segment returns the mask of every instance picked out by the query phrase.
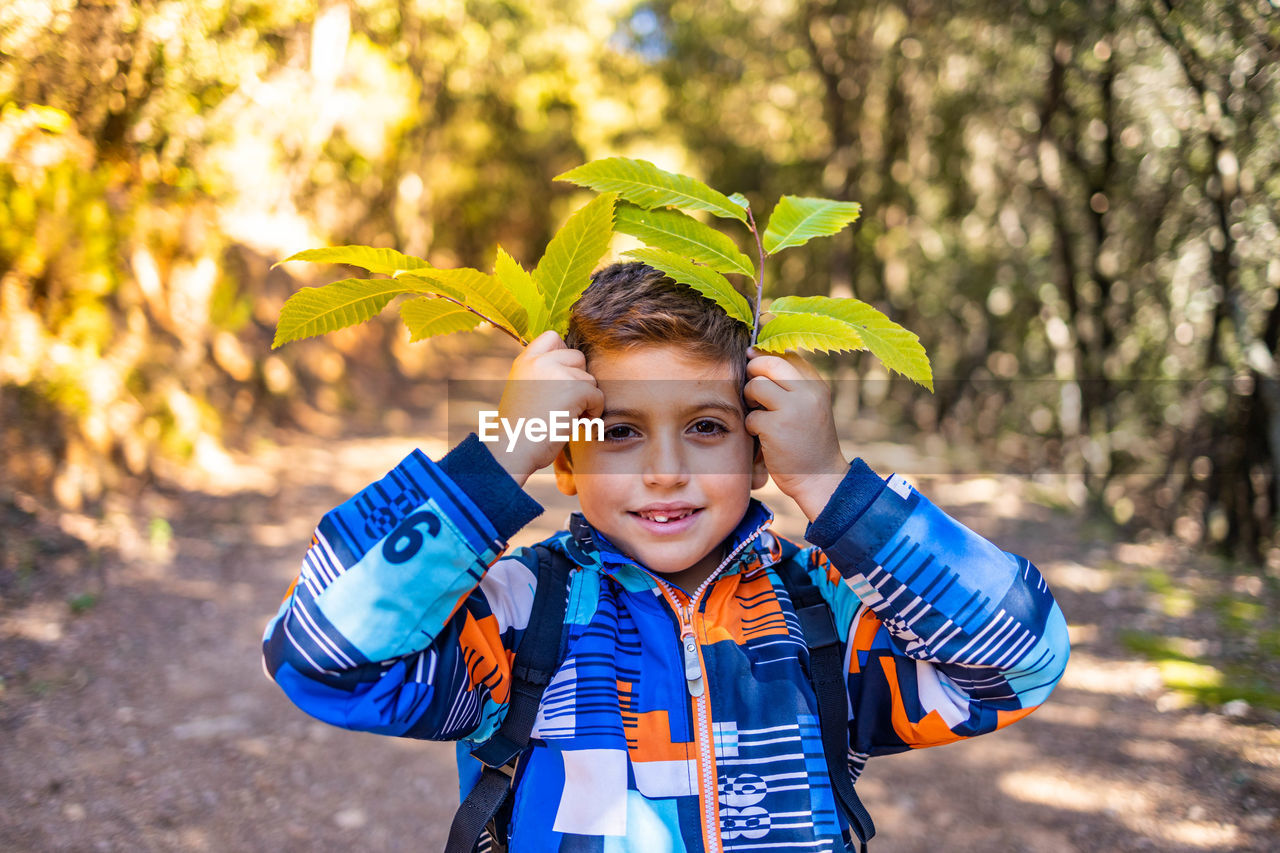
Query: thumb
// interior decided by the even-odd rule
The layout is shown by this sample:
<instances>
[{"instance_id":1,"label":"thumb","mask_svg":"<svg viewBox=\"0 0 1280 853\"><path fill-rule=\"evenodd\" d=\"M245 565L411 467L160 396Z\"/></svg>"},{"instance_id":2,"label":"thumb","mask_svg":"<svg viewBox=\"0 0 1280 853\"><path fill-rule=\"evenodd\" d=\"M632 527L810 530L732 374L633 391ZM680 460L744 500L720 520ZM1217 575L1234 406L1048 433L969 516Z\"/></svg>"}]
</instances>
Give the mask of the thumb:
<instances>
[{"instance_id":1,"label":"thumb","mask_svg":"<svg viewBox=\"0 0 1280 853\"><path fill-rule=\"evenodd\" d=\"M555 330L547 330L532 340L527 346L524 355L533 356L568 348Z\"/></svg>"}]
</instances>

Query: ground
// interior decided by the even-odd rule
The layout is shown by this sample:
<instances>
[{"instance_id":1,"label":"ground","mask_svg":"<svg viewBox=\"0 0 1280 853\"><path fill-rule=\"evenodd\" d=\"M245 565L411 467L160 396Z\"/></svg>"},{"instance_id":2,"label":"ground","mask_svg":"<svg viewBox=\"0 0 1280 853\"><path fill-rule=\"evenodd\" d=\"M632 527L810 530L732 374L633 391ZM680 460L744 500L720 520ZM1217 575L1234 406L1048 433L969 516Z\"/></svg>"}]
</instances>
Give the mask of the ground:
<instances>
[{"instance_id":1,"label":"ground","mask_svg":"<svg viewBox=\"0 0 1280 853\"><path fill-rule=\"evenodd\" d=\"M456 803L452 746L345 732L305 717L262 673L259 638L289 584L320 514L384 472L416 444L435 456L446 448L429 423L414 435L320 438L282 433L251 453L210 457L133 495L110 500L100 514L51 514L21 495L0 504L0 678L0 849L42 851L441 850ZM1045 505L1042 486L1017 477L923 475L912 478L937 503L1008 550L1025 554L1042 568L1070 622L1074 649L1065 679L1045 706L1012 728L971 742L873 760L858 787L879 829L874 851L1126 851L1275 850L1280 810L1280 722L1264 691L1251 703L1215 704L1213 690L1169 690L1177 675L1169 663L1191 666L1236 641L1229 621L1200 619L1196 590L1218 589L1215 565L1158 536L1130 542L1111 528ZM543 473L529 487L550 508L517 542L539 539L561 523L570 509ZM910 452L889 444L859 448L881 473L913 470ZM1263 591L1246 585L1225 610L1247 620ZM798 534L800 517L775 493L783 533Z\"/></svg>"}]
</instances>

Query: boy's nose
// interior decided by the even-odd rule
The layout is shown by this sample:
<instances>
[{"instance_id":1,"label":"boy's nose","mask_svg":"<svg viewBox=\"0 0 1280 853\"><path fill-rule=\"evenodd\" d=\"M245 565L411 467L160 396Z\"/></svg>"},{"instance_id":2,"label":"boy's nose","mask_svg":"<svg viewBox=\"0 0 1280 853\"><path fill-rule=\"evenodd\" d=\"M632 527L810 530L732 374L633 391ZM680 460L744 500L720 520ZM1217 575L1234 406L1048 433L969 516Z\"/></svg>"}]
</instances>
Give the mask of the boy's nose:
<instances>
[{"instance_id":1,"label":"boy's nose","mask_svg":"<svg viewBox=\"0 0 1280 853\"><path fill-rule=\"evenodd\" d=\"M658 438L650 442L644 459L643 478L646 485L664 488L682 485L688 481L689 473L686 456L683 446L676 440Z\"/></svg>"}]
</instances>

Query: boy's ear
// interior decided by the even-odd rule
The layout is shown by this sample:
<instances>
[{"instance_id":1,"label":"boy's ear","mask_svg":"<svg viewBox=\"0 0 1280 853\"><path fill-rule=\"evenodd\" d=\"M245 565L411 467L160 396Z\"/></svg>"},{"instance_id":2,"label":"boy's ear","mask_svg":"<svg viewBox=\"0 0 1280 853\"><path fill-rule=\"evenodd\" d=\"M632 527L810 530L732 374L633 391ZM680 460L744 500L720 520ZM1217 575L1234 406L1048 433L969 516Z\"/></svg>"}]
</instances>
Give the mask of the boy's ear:
<instances>
[{"instance_id":1,"label":"boy's ear","mask_svg":"<svg viewBox=\"0 0 1280 853\"><path fill-rule=\"evenodd\" d=\"M557 455L553 463L553 468L557 487L560 492L567 496L576 495L577 491L572 468L572 464L568 456L566 446Z\"/></svg>"},{"instance_id":2,"label":"boy's ear","mask_svg":"<svg viewBox=\"0 0 1280 853\"><path fill-rule=\"evenodd\" d=\"M769 477L768 471L764 460L763 451L758 436L754 442L754 456L752 464L752 470L751 489L757 489L762 488L767 484Z\"/></svg>"}]
</instances>

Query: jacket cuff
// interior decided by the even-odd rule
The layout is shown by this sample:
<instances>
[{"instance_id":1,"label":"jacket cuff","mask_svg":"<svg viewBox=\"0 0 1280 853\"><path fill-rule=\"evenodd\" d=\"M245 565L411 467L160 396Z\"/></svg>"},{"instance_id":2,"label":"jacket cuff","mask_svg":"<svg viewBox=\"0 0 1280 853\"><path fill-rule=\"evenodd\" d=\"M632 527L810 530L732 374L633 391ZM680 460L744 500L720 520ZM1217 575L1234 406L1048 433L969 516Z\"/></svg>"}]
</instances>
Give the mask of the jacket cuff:
<instances>
[{"instance_id":1,"label":"jacket cuff","mask_svg":"<svg viewBox=\"0 0 1280 853\"><path fill-rule=\"evenodd\" d=\"M494 458L475 433L471 433L439 461L438 466L453 483L474 503L493 525L501 540L506 540L543 512L543 507L526 493Z\"/></svg>"},{"instance_id":2,"label":"jacket cuff","mask_svg":"<svg viewBox=\"0 0 1280 853\"><path fill-rule=\"evenodd\" d=\"M806 529L805 538L811 543L824 550L835 544L877 498L886 485L885 481L860 458L854 458L847 473L820 514Z\"/></svg>"}]
</instances>

